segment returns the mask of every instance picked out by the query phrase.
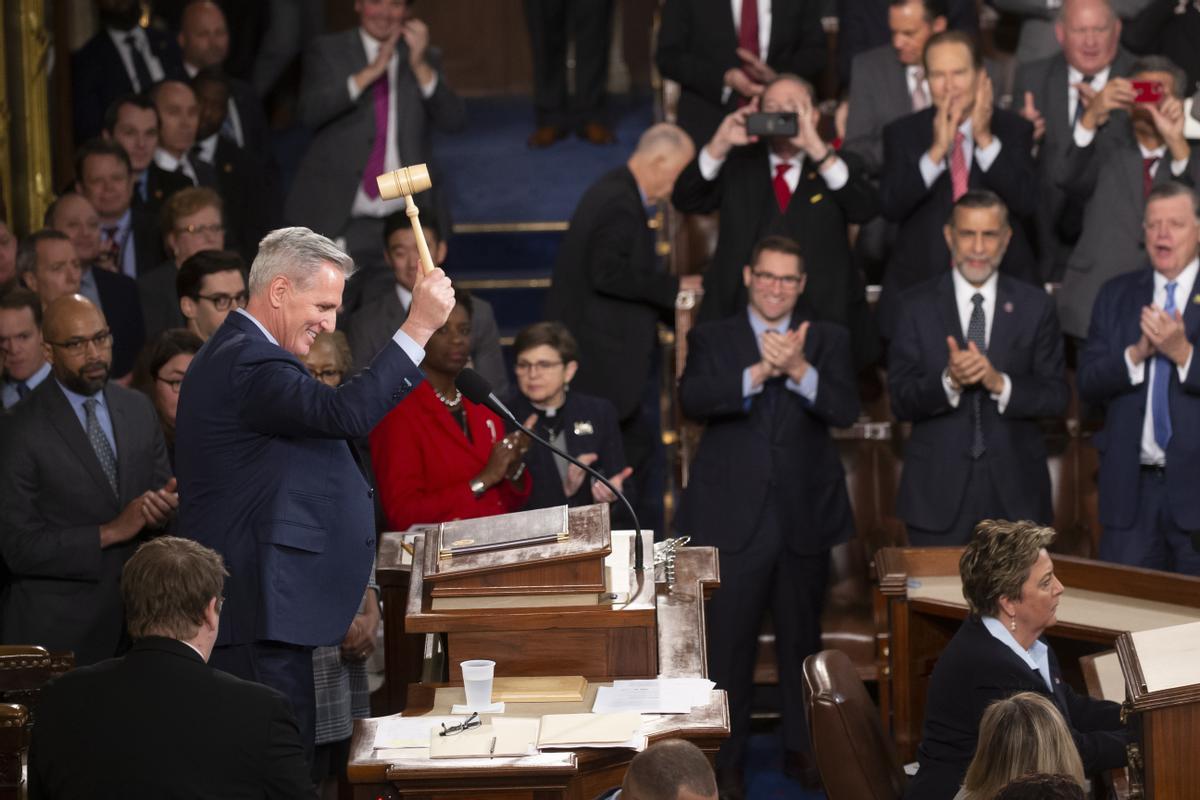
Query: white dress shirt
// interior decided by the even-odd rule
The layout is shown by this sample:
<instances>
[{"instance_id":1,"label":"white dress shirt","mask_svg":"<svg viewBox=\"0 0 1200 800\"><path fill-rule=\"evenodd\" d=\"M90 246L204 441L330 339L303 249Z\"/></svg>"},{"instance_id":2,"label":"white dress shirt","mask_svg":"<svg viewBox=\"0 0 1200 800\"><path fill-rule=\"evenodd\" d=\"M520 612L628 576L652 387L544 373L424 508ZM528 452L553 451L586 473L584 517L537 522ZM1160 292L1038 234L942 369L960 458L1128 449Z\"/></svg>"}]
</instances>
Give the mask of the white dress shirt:
<instances>
[{"instance_id":1,"label":"white dress shirt","mask_svg":"<svg viewBox=\"0 0 1200 800\"><path fill-rule=\"evenodd\" d=\"M924 93L928 102L931 97L927 79L923 75L923 68L917 65L906 65L905 70L906 82L910 98L914 95L918 85L918 74L922 75L919 83Z\"/></svg>"},{"instance_id":2,"label":"white dress shirt","mask_svg":"<svg viewBox=\"0 0 1200 800\"><path fill-rule=\"evenodd\" d=\"M407 312L411 304L413 296L412 292L399 283L396 283L396 293L403 309Z\"/></svg>"},{"instance_id":3,"label":"white dress shirt","mask_svg":"<svg viewBox=\"0 0 1200 800\"><path fill-rule=\"evenodd\" d=\"M1138 146L1140 154L1143 159L1153 157L1159 159L1150 167L1150 173L1152 178L1156 177L1160 165L1168 153L1164 145L1153 149L1146 148L1139 141ZM1086 148L1093 142L1097 130L1090 130L1083 126L1082 120L1074 127L1073 136L1076 146L1080 148ZM1171 174L1175 177L1181 177L1187 168L1190 157L1179 160L1172 159L1170 163Z\"/></svg>"},{"instance_id":4,"label":"white dress shirt","mask_svg":"<svg viewBox=\"0 0 1200 800\"><path fill-rule=\"evenodd\" d=\"M153 53L148 37L143 29L139 26L135 25L130 31L119 31L108 27L107 32L116 47L130 81L136 92L141 93L146 92L150 87L140 85L127 38L132 33L134 42L145 62L151 78L156 83L162 80L165 76L165 72L160 61Z\"/></svg>"},{"instance_id":5,"label":"white dress shirt","mask_svg":"<svg viewBox=\"0 0 1200 800\"><path fill-rule=\"evenodd\" d=\"M1152 401L1148 387L1142 430L1140 454L1140 464L1162 466L1166 464L1166 454L1158 444L1154 433ZM1200 259L1193 259L1175 280L1176 286L1174 293L1175 307L1182 315L1191 299L1197 273L1200 268ZM1147 380L1152 387L1156 368L1154 356L1135 366L1130 359L1127 347L1124 356L1131 384L1136 386ZM1153 305L1161 309L1165 307L1167 279L1155 270L1153 277L1154 283ZM1180 383L1186 381L1193 358L1189 357L1188 361L1176 368Z\"/></svg>"},{"instance_id":6,"label":"white dress shirt","mask_svg":"<svg viewBox=\"0 0 1200 800\"><path fill-rule=\"evenodd\" d=\"M973 135L973 120L969 117L959 126L958 131L964 134L963 144L964 162L969 173L973 157L984 173L988 171L1001 151L1001 139L993 133L991 143L987 147L976 150ZM931 187L949 166L949 160L952 156L953 144L943 160L937 164L932 161L927 150L920 158L918 165L926 187Z\"/></svg>"},{"instance_id":7,"label":"white dress shirt","mask_svg":"<svg viewBox=\"0 0 1200 800\"><path fill-rule=\"evenodd\" d=\"M849 175L848 167L842 159L836 155L817 170L831 191L838 191L848 183ZM798 185L801 172L804 167L805 155L801 152L791 159L784 159L770 151L769 156L769 176L774 179L777 165L787 163L793 166L784 175L784 179L793 194ZM701 174L704 179L710 181L717 177L726 159L716 159L709 154L706 147L702 147L700 151L698 165Z\"/></svg>"},{"instance_id":8,"label":"white dress shirt","mask_svg":"<svg viewBox=\"0 0 1200 800\"><path fill-rule=\"evenodd\" d=\"M1078 70L1068 65L1068 112L1067 121L1069 125L1074 119L1079 100L1079 92L1076 85L1084 82L1084 75ZM1107 67L1094 75L1089 85L1094 90L1098 92L1103 89L1107 82L1112 68Z\"/></svg>"},{"instance_id":9,"label":"white dress shirt","mask_svg":"<svg viewBox=\"0 0 1200 800\"><path fill-rule=\"evenodd\" d=\"M985 346L990 344L990 336L994 321L996 305L998 274L994 272L981 286L975 287L964 278L958 269L952 269L952 276L956 304L964 342L968 331L970 318L974 310L973 295L979 293L983 298L982 308L985 318L985 329L984 336ZM998 413L1003 414L1011 396L1012 386L1011 380L1007 374L1000 372L1003 382L1003 387L1000 393L989 393L989 397L997 403ZM949 377L948 367L943 373L943 387L951 407L957 408L961 399L963 388L955 388Z\"/></svg>"},{"instance_id":10,"label":"white dress shirt","mask_svg":"<svg viewBox=\"0 0 1200 800\"><path fill-rule=\"evenodd\" d=\"M170 172L180 172L190 179L194 187L198 186L199 182L194 167L186 153L177 158L160 147L154 151L154 161L162 170Z\"/></svg>"}]
</instances>

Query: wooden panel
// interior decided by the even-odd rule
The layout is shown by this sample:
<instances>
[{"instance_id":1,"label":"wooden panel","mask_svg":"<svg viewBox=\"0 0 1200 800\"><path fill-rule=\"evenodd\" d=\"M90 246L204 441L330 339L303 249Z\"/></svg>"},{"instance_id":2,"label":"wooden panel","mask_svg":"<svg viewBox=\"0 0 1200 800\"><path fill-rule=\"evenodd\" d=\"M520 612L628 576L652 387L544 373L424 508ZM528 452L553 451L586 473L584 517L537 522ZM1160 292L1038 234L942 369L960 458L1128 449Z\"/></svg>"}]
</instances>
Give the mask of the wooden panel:
<instances>
[{"instance_id":1,"label":"wooden panel","mask_svg":"<svg viewBox=\"0 0 1200 800\"><path fill-rule=\"evenodd\" d=\"M458 92L465 95L529 93L532 89L532 60L522 0L437 0L419 3L414 9L414 14L426 22L430 30L430 41L441 49L443 56L443 69L449 83ZM529 115L532 123L532 103Z\"/></svg>"},{"instance_id":2,"label":"wooden panel","mask_svg":"<svg viewBox=\"0 0 1200 800\"><path fill-rule=\"evenodd\" d=\"M1194 796L1200 783L1200 759L1196 759L1196 745L1200 740L1200 706L1194 703L1154 711L1143 715L1143 728L1146 796L1151 800L1164 800Z\"/></svg>"},{"instance_id":3,"label":"wooden panel","mask_svg":"<svg viewBox=\"0 0 1200 800\"><path fill-rule=\"evenodd\" d=\"M496 661L496 674L505 676L524 675L582 675L590 680L602 680L614 678L653 677L656 673L656 659L648 637L652 635L652 628L592 629L560 629L548 631L502 631L458 632L447 634L447 641L451 681L461 681L460 661L485 658Z\"/></svg>"}]
</instances>

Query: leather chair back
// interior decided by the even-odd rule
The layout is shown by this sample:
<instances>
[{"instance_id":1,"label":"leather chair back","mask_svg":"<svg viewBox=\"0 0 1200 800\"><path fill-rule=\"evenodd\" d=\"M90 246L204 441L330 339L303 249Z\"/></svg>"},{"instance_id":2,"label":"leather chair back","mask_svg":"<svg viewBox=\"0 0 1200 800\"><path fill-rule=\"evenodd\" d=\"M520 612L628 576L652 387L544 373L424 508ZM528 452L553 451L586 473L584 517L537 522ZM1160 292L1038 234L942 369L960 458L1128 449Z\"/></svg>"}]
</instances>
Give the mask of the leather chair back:
<instances>
[{"instance_id":1,"label":"leather chair back","mask_svg":"<svg viewBox=\"0 0 1200 800\"><path fill-rule=\"evenodd\" d=\"M893 744L883 728L878 711L850 659L840 650L826 650L809 656L804 663L804 686L813 752L829 800L901 800L907 779Z\"/></svg>"}]
</instances>

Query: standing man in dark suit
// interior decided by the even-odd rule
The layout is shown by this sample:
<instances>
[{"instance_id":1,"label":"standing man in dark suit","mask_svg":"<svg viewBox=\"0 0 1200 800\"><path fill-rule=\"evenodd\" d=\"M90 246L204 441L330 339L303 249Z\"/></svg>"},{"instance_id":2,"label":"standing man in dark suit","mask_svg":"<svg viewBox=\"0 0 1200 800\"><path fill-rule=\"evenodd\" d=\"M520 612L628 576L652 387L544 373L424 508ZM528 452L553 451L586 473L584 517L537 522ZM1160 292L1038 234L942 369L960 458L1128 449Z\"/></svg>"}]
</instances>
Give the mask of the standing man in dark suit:
<instances>
[{"instance_id":1,"label":"standing man in dark suit","mask_svg":"<svg viewBox=\"0 0 1200 800\"><path fill-rule=\"evenodd\" d=\"M377 175L407 165L432 161L432 129L454 132L465 125L465 108L440 71L438 52L430 46L430 31L422 21L411 16L408 2L381 3L356 0L357 28L317 37L306 52L299 108L300 121L315 132L298 170L283 212L288 223L304 225L330 237L341 238L360 269L386 270L378 246L385 216L404 207L403 199L385 201L378 196ZM424 193L414 198L420 208L433 207Z\"/></svg>"},{"instance_id":2,"label":"standing man in dark suit","mask_svg":"<svg viewBox=\"0 0 1200 800\"><path fill-rule=\"evenodd\" d=\"M167 80L155 85L147 96L156 106L160 121L159 143L154 156L155 163L165 171L178 173L186 176L193 186L201 186L218 189L216 174L211 164L198 160L195 151L199 126L199 103L190 84L182 80Z\"/></svg>"},{"instance_id":3,"label":"standing man in dark suit","mask_svg":"<svg viewBox=\"0 0 1200 800\"><path fill-rule=\"evenodd\" d=\"M855 2L838 2L838 67L843 83L848 82L853 85L858 74L857 56L896 41L896 29L891 23L892 10L900 6L908 5L908 0L856 0ZM974 0L935 0L924 4L932 17L945 16L947 29L963 31L977 39L979 30L978 8Z\"/></svg>"},{"instance_id":4,"label":"standing man in dark suit","mask_svg":"<svg viewBox=\"0 0 1200 800\"><path fill-rule=\"evenodd\" d=\"M1081 357L1078 378L1081 398L1106 406L1105 428L1095 441L1101 454L1099 479L1100 559L1129 565L1200 575L1200 555L1195 546L1200 529L1200 496L1194 487L1200 464L1195 443L1200 435L1200 371L1193 362L1194 349L1200 336L1200 299L1196 279L1200 264L1200 200L1193 189L1171 181L1154 188L1147 201L1145 216L1146 243L1151 269L1138 269L1110 280L1101 290L1093 312L1086 347Z\"/></svg>"},{"instance_id":5,"label":"standing man in dark suit","mask_svg":"<svg viewBox=\"0 0 1200 800\"><path fill-rule=\"evenodd\" d=\"M663 9L655 59L663 76L679 83L682 90L677 109L677 122L695 142L709 141L723 118L748 100L762 94L764 87L780 73L791 73L812 81L826 64L826 38L820 19L821 3L817 0L794 0L787 2L764 0L667 0Z\"/></svg>"},{"instance_id":6,"label":"standing man in dark suit","mask_svg":"<svg viewBox=\"0 0 1200 800\"><path fill-rule=\"evenodd\" d=\"M757 637L766 611L772 610L783 700L784 743L790 767L811 785L816 777L807 760L809 746L804 709L801 666L806 656L820 649L820 616L828 577L829 549L853 535L854 527L842 465L828 429L851 425L858 415L859 403L847 335L841 326L817 321L796 307L806 279L799 248L792 240L771 236L758 243L742 273L750 295L747 309L725 320L701 324L690 333L686 367L680 383L680 403L687 417L707 424L692 466L675 526L695 543L719 548L722 585L707 604L709 675L728 692L732 734L717 756L718 778L729 797L741 797L741 775L749 732Z\"/></svg>"},{"instance_id":7,"label":"standing man in dark suit","mask_svg":"<svg viewBox=\"0 0 1200 800\"><path fill-rule=\"evenodd\" d=\"M153 162L159 139L159 121L157 108L146 95L123 95L113 102L106 111L103 138L115 141L125 150L130 159L135 185L132 206L144 208L151 219L156 219L160 208L173 193L193 184L185 175L166 171Z\"/></svg>"},{"instance_id":8,"label":"standing man in dark suit","mask_svg":"<svg viewBox=\"0 0 1200 800\"><path fill-rule=\"evenodd\" d=\"M679 210L702 213L720 209L720 227L716 252L704 279L705 292L699 315L701 321L723 319L744 309L748 290L741 277L755 243L768 234L785 235L799 242L807 268L806 301L818 319L835 322L850 328L858 363L871 363L877 354L876 336L867 309L861 276L854 270L846 229L848 222L865 222L877 214L877 193L867 179L860 158L851 154L840 155L817 134L819 118L811 85L796 76L784 74L770 83L761 98L762 111L797 113L799 130L795 137L776 136L760 141L746 133L746 117L761 106L755 101L729 115L678 180L672 199Z\"/></svg>"},{"instance_id":9,"label":"standing man in dark suit","mask_svg":"<svg viewBox=\"0 0 1200 800\"><path fill-rule=\"evenodd\" d=\"M628 463L637 475L643 475L661 436L657 426L643 411L643 401L653 374L658 322L672 313L679 290L700 288L700 276L675 277L662 269L656 254L654 233L648 226L647 205L667 199L678 176L695 154L692 142L680 127L663 122L645 131L626 164L605 174L585 192L574 212L557 257L546 307L546 319L563 322L579 343L579 368L573 384L583 392L609 399L616 407ZM647 496L655 491L642 483L638 486Z\"/></svg>"},{"instance_id":10,"label":"standing man in dark suit","mask_svg":"<svg viewBox=\"0 0 1200 800\"><path fill-rule=\"evenodd\" d=\"M1119 48L1121 22L1107 0L1067 0L1054 29L1063 51L1048 58L1021 65L1017 72L1013 93L1014 105L1034 126L1039 178L1039 199L1036 219L1036 240L1040 279L1050 281L1061 281L1072 248L1081 234L1083 200L1068 197L1056 181L1072 144L1074 128L1092 97L1103 90L1111 78L1128 76L1134 60Z\"/></svg>"},{"instance_id":11,"label":"standing man in dark suit","mask_svg":"<svg viewBox=\"0 0 1200 800\"><path fill-rule=\"evenodd\" d=\"M122 95L147 92L153 84L166 78L182 78L183 72L179 49L167 34L153 28L143 28L139 25L141 6L138 0L95 0L99 15L100 29L71 58L73 113L76 146L100 134L105 111L111 102Z\"/></svg>"},{"instance_id":12,"label":"standing man in dark suit","mask_svg":"<svg viewBox=\"0 0 1200 800\"><path fill-rule=\"evenodd\" d=\"M884 155L880 186L883 217L900 225L887 267L878 308L881 332L888 339L894 332L899 292L942 272L950 255L941 232L955 201L970 189L990 189L1000 196L1007 208L1014 236L999 269L1011 276L1034 282L1036 266L1019 218L1032 212L1036 203L1036 174L1031 156L1032 125L1015 114L994 107L991 80L984 72L976 42L961 31L948 31L931 36L924 50L924 65L934 106L891 123L884 129Z\"/></svg>"},{"instance_id":13,"label":"standing man in dark suit","mask_svg":"<svg viewBox=\"0 0 1200 800\"><path fill-rule=\"evenodd\" d=\"M375 552L373 492L355 463L350 441L364 436L424 378L417 367L424 356L424 343L445 321L454 302L449 280L437 269L416 283L412 308L403 326L363 373L335 389L313 379L300 359L319 333L333 329L345 279L354 263L328 239L301 227L273 231L263 241L250 273L248 305L231 313L191 364L181 388L176 425L176 464L182 502L179 519L180 534L212 545L225 559L231 576L212 662L219 669L278 688L291 700L309 755L315 742L312 647L340 643L360 605Z\"/></svg>"},{"instance_id":14,"label":"standing man in dark suit","mask_svg":"<svg viewBox=\"0 0 1200 800\"><path fill-rule=\"evenodd\" d=\"M1065 380L1061 337L1052 300L1041 290L996 272L1012 235L1004 204L993 192L971 191L958 200L944 231L953 269L910 289L902 296L899 322L889 350L888 374L893 412L898 420L912 422L897 501L897 515L907 523L910 546L964 545L981 518L1031 519L1048 525L1053 519L1045 443L1037 420L1065 414L1069 393Z\"/></svg>"},{"instance_id":15,"label":"standing man in dark suit","mask_svg":"<svg viewBox=\"0 0 1200 800\"><path fill-rule=\"evenodd\" d=\"M38 644L53 650L73 650L78 664L89 664L115 655L122 637L122 610L116 583L141 534L167 524L179 502L154 408L145 396L108 381L112 337L103 315L87 298L68 294L46 308L43 331L54 378L43 381L15 411L0 450L0 550L11 576L3 595L0 637L5 644Z\"/></svg>"},{"instance_id":16,"label":"standing man in dark suit","mask_svg":"<svg viewBox=\"0 0 1200 800\"><path fill-rule=\"evenodd\" d=\"M226 572L219 554L192 541L174 537L162 537L142 545L124 567L120 585L133 647L124 657L69 672L47 685L38 701L38 726L32 738L29 759L30 798L37 800L95 797L167 797L186 785L189 796L212 798L250 797L283 800L315 797L296 723L284 697L275 690L230 676L207 665L218 631Z\"/></svg>"},{"instance_id":17,"label":"standing man in dark suit","mask_svg":"<svg viewBox=\"0 0 1200 800\"><path fill-rule=\"evenodd\" d=\"M75 157L76 190L90 202L98 213L103 247L111 252L111 262L115 270L133 279L161 265L163 258L162 238L154 212L143 205L133 207L135 187L131 162L125 150L116 142L94 139L80 148Z\"/></svg>"}]
</instances>

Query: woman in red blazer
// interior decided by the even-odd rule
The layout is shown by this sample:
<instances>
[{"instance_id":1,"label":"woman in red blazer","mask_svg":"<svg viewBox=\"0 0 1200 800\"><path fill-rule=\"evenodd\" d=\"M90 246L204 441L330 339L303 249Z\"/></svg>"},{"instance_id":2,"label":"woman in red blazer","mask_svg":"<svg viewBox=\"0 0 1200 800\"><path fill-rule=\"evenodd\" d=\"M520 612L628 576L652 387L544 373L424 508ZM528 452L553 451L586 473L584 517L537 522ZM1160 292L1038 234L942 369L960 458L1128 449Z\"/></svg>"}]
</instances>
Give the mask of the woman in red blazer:
<instances>
[{"instance_id":1,"label":"woman in red blazer","mask_svg":"<svg viewBox=\"0 0 1200 800\"><path fill-rule=\"evenodd\" d=\"M414 525L494 515L518 510L527 500L532 484L522 461L530 441L521 433L506 434L502 420L486 407L469 402L454 386L455 378L469 359L471 314L470 296L464 291L456 291L456 305L445 325L429 339L421 368L427 377L401 405L391 411L370 434L370 450L382 506L390 529L403 531Z\"/></svg>"}]
</instances>

